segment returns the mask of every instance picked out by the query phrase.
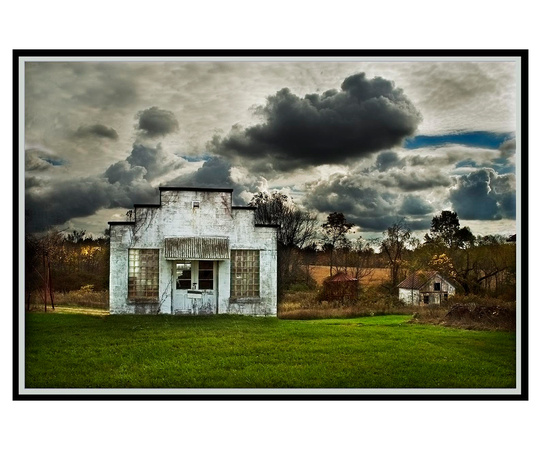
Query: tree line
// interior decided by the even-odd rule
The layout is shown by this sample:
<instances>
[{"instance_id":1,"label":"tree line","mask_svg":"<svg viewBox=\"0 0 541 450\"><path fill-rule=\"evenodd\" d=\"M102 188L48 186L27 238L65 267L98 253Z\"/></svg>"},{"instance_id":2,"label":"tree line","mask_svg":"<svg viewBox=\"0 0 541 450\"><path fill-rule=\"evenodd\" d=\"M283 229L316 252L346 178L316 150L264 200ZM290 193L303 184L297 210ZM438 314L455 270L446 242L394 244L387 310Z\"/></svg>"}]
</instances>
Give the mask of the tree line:
<instances>
[{"instance_id":1,"label":"tree line","mask_svg":"<svg viewBox=\"0 0 541 450\"><path fill-rule=\"evenodd\" d=\"M344 272L361 281L372 274L374 268L389 268L390 280L382 286L391 294L397 294L399 283L411 272L436 270L455 284L462 294L502 296L514 300L516 282L516 248L514 238L499 235L475 236L468 227L461 227L458 215L453 211L444 211L433 217L430 229L422 241L415 237L404 218L399 219L384 231L379 239L366 240L361 237L350 238L355 225L347 220L342 212L330 213L323 224L318 225L316 216L300 208L287 196L278 192L256 194L249 205L257 207L256 220L260 223L278 225L278 263L279 291L283 291L299 283L313 284L310 275L310 265L329 265L329 277L339 272Z\"/></svg>"},{"instance_id":2,"label":"tree line","mask_svg":"<svg viewBox=\"0 0 541 450\"><path fill-rule=\"evenodd\" d=\"M97 238L87 235L85 230L75 230L68 233L57 231L50 231L42 235L26 234L25 239L25 289L27 306L32 301L40 300L47 309L47 304L54 308L54 292L67 292L83 289L101 291L108 289L109 279L109 245L108 230L104 231L106 236Z\"/></svg>"},{"instance_id":3,"label":"tree line","mask_svg":"<svg viewBox=\"0 0 541 450\"><path fill-rule=\"evenodd\" d=\"M311 275L311 267L315 265L329 266L329 277L341 271L358 279L362 287L364 279L372 274L375 268L388 268L390 280L381 287L395 296L399 282L412 272L436 270L453 282L462 293L514 298L516 281L516 248L513 240L499 235L476 236L466 227L461 227L457 212L443 211L432 219L430 230L422 241L414 236L405 219L399 219L384 231L379 239L364 239L360 236L353 237L354 224L348 221L342 212L334 212L328 215L325 222L319 223L316 215L299 207L289 196L278 192L261 192L253 196L249 205L255 207L255 223L277 225L278 241L278 288L280 296L287 290L300 286L307 289L315 288L316 284ZM109 277L109 248L108 229L104 233L104 237L95 238L88 236L83 229L69 232L51 231L41 236L27 235L25 245L25 288L28 302L31 296L37 296L46 304L54 305L54 293L71 291L83 288L99 291L108 289Z\"/></svg>"}]
</instances>

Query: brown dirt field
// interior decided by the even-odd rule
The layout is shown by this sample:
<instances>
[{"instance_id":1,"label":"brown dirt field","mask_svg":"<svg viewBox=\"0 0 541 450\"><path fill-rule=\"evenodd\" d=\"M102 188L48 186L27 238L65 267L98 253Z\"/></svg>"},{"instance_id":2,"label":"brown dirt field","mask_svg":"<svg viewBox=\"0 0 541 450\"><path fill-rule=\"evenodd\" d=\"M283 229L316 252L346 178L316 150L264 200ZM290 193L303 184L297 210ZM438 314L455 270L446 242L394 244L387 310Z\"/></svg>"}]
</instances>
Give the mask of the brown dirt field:
<instances>
[{"instance_id":1,"label":"brown dirt field","mask_svg":"<svg viewBox=\"0 0 541 450\"><path fill-rule=\"evenodd\" d=\"M372 273L360 281L364 285L378 285L390 279L390 274L389 269L385 268L374 268ZM312 276L318 285L322 285L323 281L329 276L329 266L310 266L310 272Z\"/></svg>"}]
</instances>

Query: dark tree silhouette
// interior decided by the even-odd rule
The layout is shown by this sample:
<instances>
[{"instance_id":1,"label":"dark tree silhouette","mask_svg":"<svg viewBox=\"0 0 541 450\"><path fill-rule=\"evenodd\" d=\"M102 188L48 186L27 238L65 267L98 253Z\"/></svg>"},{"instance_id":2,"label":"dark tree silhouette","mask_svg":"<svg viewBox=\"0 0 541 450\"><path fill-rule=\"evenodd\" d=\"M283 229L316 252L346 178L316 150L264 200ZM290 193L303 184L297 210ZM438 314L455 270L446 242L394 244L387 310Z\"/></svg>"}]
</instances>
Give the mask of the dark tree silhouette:
<instances>
[{"instance_id":1,"label":"dark tree silhouette","mask_svg":"<svg viewBox=\"0 0 541 450\"><path fill-rule=\"evenodd\" d=\"M468 245L472 244L475 238L468 227L460 227L460 222L457 213L452 211L444 211L439 215L433 217L431 225L430 234L425 235L425 241L428 243L433 243L437 244L441 243L448 248L463 248Z\"/></svg>"},{"instance_id":2,"label":"dark tree silhouette","mask_svg":"<svg viewBox=\"0 0 541 450\"><path fill-rule=\"evenodd\" d=\"M350 231L354 224L347 221L343 213L339 212L334 212L327 216L327 221L322 225L324 236L323 240L324 244L330 251L330 276L333 276L334 257L334 253L336 249L347 246L347 240L346 236Z\"/></svg>"}]
</instances>

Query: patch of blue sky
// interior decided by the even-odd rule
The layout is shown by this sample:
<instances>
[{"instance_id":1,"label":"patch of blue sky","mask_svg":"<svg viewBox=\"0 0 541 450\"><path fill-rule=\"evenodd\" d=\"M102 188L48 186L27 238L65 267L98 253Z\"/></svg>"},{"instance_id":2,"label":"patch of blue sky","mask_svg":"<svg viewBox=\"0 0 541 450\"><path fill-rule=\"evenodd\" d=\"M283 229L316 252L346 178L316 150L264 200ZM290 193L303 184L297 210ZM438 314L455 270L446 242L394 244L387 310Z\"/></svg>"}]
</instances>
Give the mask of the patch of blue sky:
<instances>
[{"instance_id":1,"label":"patch of blue sky","mask_svg":"<svg viewBox=\"0 0 541 450\"><path fill-rule=\"evenodd\" d=\"M454 144L491 149L498 149L506 141L512 138L515 134L511 133L496 133L481 131L470 132L429 136L421 135L409 138L405 141L404 148L409 149L416 149L425 147L442 146L450 144Z\"/></svg>"},{"instance_id":2,"label":"patch of blue sky","mask_svg":"<svg viewBox=\"0 0 541 450\"><path fill-rule=\"evenodd\" d=\"M54 166L61 166L65 164L66 163L64 160L60 159L55 159L47 157L43 157L42 155L41 159L46 162Z\"/></svg>"},{"instance_id":3,"label":"patch of blue sky","mask_svg":"<svg viewBox=\"0 0 541 450\"><path fill-rule=\"evenodd\" d=\"M506 166L495 166L494 169L499 175L510 174L510 173L514 174L516 171L514 166L504 165Z\"/></svg>"},{"instance_id":4,"label":"patch of blue sky","mask_svg":"<svg viewBox=\"0 0 541 450\"><path fill-rule=\"evenodd\" d=\"M510 164L508 160L504 158L498 158L493 161L493 163L492 168L500 175L504 174L515 173L516 169L514 164Z\"/></svg>"}]
</instances>

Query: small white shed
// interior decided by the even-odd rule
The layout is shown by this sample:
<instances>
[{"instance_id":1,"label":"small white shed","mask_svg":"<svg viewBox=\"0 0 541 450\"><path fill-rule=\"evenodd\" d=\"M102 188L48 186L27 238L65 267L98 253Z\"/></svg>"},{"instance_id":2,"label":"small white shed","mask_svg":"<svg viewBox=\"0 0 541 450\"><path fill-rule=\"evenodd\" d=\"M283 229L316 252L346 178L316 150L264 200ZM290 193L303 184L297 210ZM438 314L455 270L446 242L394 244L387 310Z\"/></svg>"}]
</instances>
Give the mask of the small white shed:
<instances>
[{"instance_id":1,"label":"small white shed","mask_svg":"<svg viewBox=\"0 0 541 450\"><path fill-rule=\"evenodd\" d=\"M440 304L456 293L456 289L454 285L436 271L416 271L410 275L398 285L399 291L399 298L404 304L419 305Z\"/></svg>"}]
</instances>

